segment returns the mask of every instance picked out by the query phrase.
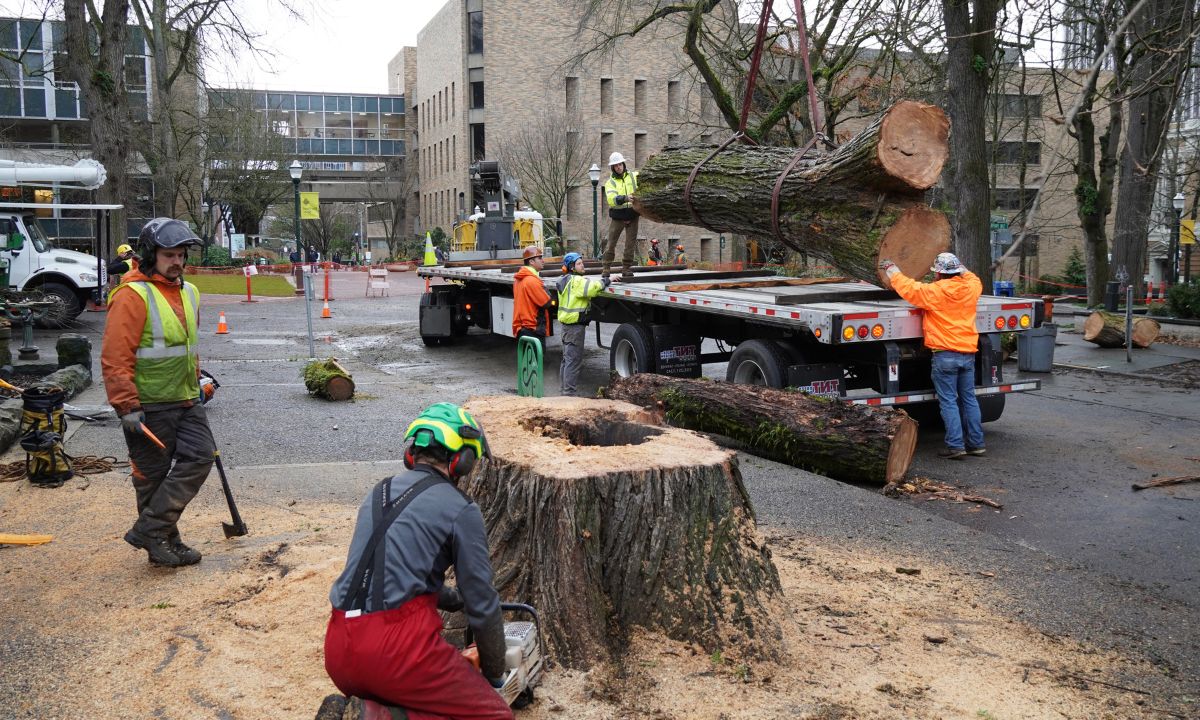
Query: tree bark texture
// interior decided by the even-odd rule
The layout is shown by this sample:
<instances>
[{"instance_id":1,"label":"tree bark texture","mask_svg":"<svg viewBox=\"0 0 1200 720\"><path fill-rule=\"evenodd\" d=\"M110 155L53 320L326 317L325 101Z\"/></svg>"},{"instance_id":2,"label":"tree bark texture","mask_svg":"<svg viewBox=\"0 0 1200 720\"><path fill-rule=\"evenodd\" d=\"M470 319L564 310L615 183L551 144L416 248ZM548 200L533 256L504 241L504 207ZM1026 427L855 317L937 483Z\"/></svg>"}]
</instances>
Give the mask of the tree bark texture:
<instances>
[{"instance_id":1,"label":"tree bark texture","mask_svg":"<svg viewBox=\"0 0 1200 720\"><path fill-rule=\"evenodd\" d=\"M950 248L950 227L943 214L924 206L923 193L937 182L946 159L949 123L939 107L901 100L858 135L829 154L810 151L789 174L782 187L779 205L780 229L787 246L836 265L846 275L876 283L878 262L884 254L907 272L920 266L922 276L938 253ZM691 197L699 221L682 201L689 172L714 149L706 146L668 148L651 157L641 170L634 205L643 216L659 222L693 225L704 224L717 231L763 237L773 237L770 213L774 184L796 153L797 149L734 144L703 164L692 186ZM901 259L911 254L920 256L909 264Z\"/></svg>"},{"instance_id":2,"label":"tree bark texture","mask_svg":"<svg viewBox=\"0 0 1200 720\"><path fill-rule=\"evenodd\" d=\"M910 465L917 438L917 423L901 410L849 404L840 400L756 386L646 374L616 379L605 391L606 397L660 410L669 422L681 427L728 436L747 445L753 453L841 480L880 483L900 481Z\"/></svg>"},{"instance_id":3,"label":"tree bark texture","mask_svg":"<svg viewBox=\"0 0 1200 720\"><path fill-rule=\"evenodd\" d=\"M480 506L487 527L497 588L503 600L531 603L539 612L544 640L554 661L570 668L587 668L620 655L635 625L724 654L770 660L782 655L781 631L773 616L782 588L768 551L756 533L754 514L733 453L685 430L652 425L654 417L626 403L590 399L495 397L471 399L466 406L485 430L493 456L459 484Z\"/></svg>"},{"instance_id":4,"label":"tree bark texture","mask_svg":"<svg viewBox=\"0 0 1200 720\"><path fill-rule=\"evenodd\" d=\"M1091 313L1084 324L1084 340L1105 348L1113 348L1124 347L1126 343L1125 329L1126 325L1125 317L1121 315L1098 311ZM1132 345L1137 348L1149 348L1161 332L1160 324L1153 319L1142 317L1133 319L1132 328Z\"/></svg>"}]
</instances>

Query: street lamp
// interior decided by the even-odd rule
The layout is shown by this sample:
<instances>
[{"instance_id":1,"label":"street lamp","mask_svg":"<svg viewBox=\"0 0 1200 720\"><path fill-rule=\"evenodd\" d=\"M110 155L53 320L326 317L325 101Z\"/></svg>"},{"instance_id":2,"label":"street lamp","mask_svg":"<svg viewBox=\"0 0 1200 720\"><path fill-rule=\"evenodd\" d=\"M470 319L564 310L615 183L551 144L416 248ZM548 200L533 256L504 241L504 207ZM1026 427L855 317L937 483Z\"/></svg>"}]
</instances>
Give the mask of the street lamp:
<instances>
[{"instance_id":1,"label":"street lamp","mask_svg":"<svg viewBox=\"0 0 1200 720\"><path fill-rule=\"evenodd\" d=\"M1173 197L1172 206L1175 212L1175 222L1173 227L1170 262L1170 267L1171 285L1177 284L1179 272L1178 261L1179 248L1181 215L1185 201L1184 195L1180 192Z\"/></svg>"},{"instance_id":2,"label":"street lamp","mask_svg":"<svg viewBox=\"0 0 1200 720\"><path fill-rule=\"evenodd\" d=\"M600 174L600 169L596 163L593 163L587 172L593 188L593 258L599 258L600 254L598 238L598 209L597 190Z\"/></svg>"},{"instance_id":3,"label":"street lamp","mask_svg":"<svg viewBox=\"0 0 1200 720\"><path fill-rule=\"evenodd\" d=\"M294 188L294 212L295 236L297 259L293 270L297 283L297 291L303 291L303 274L302 263L305 259L301 246L300 203L300 192L299 188L303 170L299 160L293 160L289 167L289 172Z\"/></svg>"}]
</instances>

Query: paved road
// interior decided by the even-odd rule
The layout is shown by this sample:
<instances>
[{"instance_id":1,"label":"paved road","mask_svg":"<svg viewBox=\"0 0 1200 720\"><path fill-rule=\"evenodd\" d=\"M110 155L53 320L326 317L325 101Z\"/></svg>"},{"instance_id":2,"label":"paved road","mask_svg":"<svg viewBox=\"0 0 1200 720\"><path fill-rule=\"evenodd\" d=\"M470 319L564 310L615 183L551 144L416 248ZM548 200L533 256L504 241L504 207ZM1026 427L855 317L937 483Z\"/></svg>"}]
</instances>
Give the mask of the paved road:
<instances>
[{"instance_id":1,"label":"paved road","mask_svg":"<svg viewBox=\"0 0 1200 720\"><path fill-rule=\"evenodd\" d=\"M749 456L742 456L747 485L765 524L868 548L892 547L959 567L966 573L992 571L999 596L1016 597L1025 617L1048 633L1069 636L1121 650L1142 652L1161 662L1167 688L1200 693L1200 599L1200 485L1132 493L1129 483L1159 475L1195 474L1200 415L1189 391L1141 377L1164 357L1182 363L1200 354L1183 350L1178 357L1160 351L1140 358L1131 377L1063 369L1040 375L1042 390L1012 398L1001 421L987 426L989 456L954 462L935 458L939 434L924 430L912 472L993 497L1005 505L999 512L973 505L888 499L872 488L848 485ZM249 517L256 502L273 503L296 497L330 497L356 504L372 481L398 468L401 431L412 416L429 402L512 391L514 376L512 341L487 335L450 347L425 349L416 330L416 307L424 283L410 274L392 275L389 298L365 298L362 274L334 273L333 320L318 319L320 304L313 306L317 356L339 356L351 365L360 396L354 403L329 403L307 397L299 373L308 352L302 301L290 298L243 304L235 298L205 297L201 349L203 365L223 383L218 402L210 406L210 418ZM68 447L73 454L122 454L123 448L115 422L74 428ZM607 352L595 348L592 334L583 380L585 390L592 391L607 379ZM1099 365L1078 339L1064 332L1060 336L1062 358ZM84 315L79 331L92 334L98 356L103 316ZM557 388L557 342L548 350L546 388ZM75 401L79 405L103 404L103 392L97 385ZM225 310L231 334L214 336L217 310ZM202 502L220 503L220 493L204 491Z\"/></svg>"}]
</instances>

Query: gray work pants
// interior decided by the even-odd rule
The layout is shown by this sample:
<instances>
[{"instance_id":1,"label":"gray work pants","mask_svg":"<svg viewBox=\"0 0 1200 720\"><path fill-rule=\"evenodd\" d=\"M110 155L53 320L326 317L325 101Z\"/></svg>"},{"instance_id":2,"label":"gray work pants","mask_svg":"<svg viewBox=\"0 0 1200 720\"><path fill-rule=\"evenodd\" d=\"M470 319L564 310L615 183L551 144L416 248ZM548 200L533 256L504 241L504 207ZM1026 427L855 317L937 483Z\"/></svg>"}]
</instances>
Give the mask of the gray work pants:
<instances>
[{"instance_id":1,"label":"gray work pants","mask_svg":"<svg viewBox=\"0 0 1200 720\"><path fill-rule=\"evenodd\" d=\"M616 247L622 231L625 231L625 242L623 251L622 262L627 273L634 264L634 258L637 247L637 242L639 222L639 217L635 218L629 221L611 219L605 243L602 262L603 271L607 272L610 268L615 257Z\"/></svg>"},{"instance_id":2,"label":"gray work pants","mask_svg":"<svg viewBox=\"0 0 1200 720\"><path fill-rule=\"evenodd\" d=\"M132 529L145 536L170 539L178 536L176 525L183 510L195 496L205 481L214 462L215 444L203 406L198 403L192 406L146 411L146 425L166 446L165 452L140 433L124 432L133 471L132 480L137 498L138 518Z\"/></svg>"},{"instance_id":3,"label":"gray work pants","mask_svg":"<svg viewBox=\"0 0 1200 720\"><path fill-rule=\"evenodd\" d=\"M563 349L560 370L561 394L565 396L575 396L577 392L577 385L583 362L587 323L561 324L561 333Z\"/></svg>"}]
</instances>

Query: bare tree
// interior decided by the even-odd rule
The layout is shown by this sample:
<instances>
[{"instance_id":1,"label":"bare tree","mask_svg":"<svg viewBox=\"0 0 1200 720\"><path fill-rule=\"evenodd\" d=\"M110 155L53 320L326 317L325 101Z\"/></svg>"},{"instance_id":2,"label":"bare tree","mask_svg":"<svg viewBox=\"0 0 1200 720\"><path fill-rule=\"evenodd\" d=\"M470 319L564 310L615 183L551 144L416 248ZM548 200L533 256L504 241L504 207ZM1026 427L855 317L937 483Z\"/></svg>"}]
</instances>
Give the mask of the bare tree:
<instances>
[{"instance_id":1,"label":"bare tree","mask_svg":"<svg viewBox=\"0 0 1200 720\"><path fill-rule=\"evenodd\" d=\"M367 176L366 193L373 201L368 211L368 221L373 221L382 225L389 257L399 259L412 236L405 230L409 225L408 202L417 188L416 165L403 158L383 158L380 167Z\"/></svg>"}]
</instances>

